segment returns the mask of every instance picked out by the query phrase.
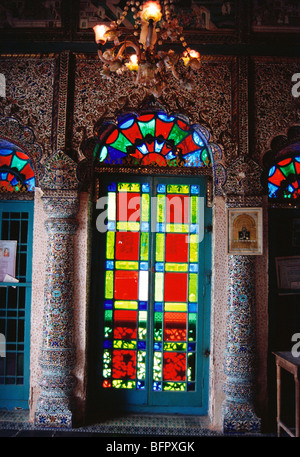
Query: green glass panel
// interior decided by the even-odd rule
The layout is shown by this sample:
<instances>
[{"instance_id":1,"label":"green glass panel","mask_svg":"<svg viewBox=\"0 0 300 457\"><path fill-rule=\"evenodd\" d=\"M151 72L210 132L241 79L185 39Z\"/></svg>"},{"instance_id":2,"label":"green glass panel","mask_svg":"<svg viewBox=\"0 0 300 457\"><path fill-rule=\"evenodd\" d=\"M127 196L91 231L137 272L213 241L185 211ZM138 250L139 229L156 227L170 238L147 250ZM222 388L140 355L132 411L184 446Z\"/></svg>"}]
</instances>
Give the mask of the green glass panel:
<instances>
[{"instance_id":1,"label":"green glass panel","mask_svg":"<svg viewBox=\"0 0 300 457\"><path fill-rule=\"evenodd\" d=\"M188 264L186 263L166 263L165 266L165 271L170 272L187 272L188 270Z\"/></svg>"},{"instance_id":2,"label":"green glass panel","mask_svg":"<svg viewBox=\"0 0 300 457\"><path fill-rule=\"evenodd\" d=\"M290 175L291 174L295 174L295 169L293 161L291 161L291 163L285 166L281 166L279 167L281 171L285 176L286 177Z\"/></svg>"},{"instance_id":3,"label":"green glass panel","mask_svg":"<svg viewBox=\"0 0 300 457\"><path fill-rule=\"evenodd\" d=\"M155 301L160 302L164 301L163 300L163 281L164 277L163 273L155 273Z\"/></svg>"},{"instance_id":4,"label":"green glass panel","mask_svg":"<svg viewBox=\"0 0 300 457\"><path fill-rule=\"evenodd\" d=\"M154 117L153 119L147 122L138 122L138 124L142 133L144 137L148 134L152 136L152 137L155 136L155 128L156 120Z\"/></svg>"},{"instance_id":5,"label":"green glass panel","mask_svg":"<svg viewBox=\"0 0 300 457\"><path fill-rule=\"evenodd\" d=\"M146 376L146 352L144 351L138 351L137 354L137 379L141 380L145 380Z\"/></svg>"},{"instance_id":6,"label":"green glass panel","mask_svg":"<svg viewBox=\"0 0 300 457\"><path fill-rule=\"evenodd\" d=\"M115 221L116 219L116 194L113 192L108 192L108 202L107 217L109 221Z\"/></svg>"},{"instance_id":7,"label":"green glass panel","mask_svg":"<svg viewBox=\"0 0 300 457\"><path fill-rule=\"evenodd\" d=\"M198 275L196 274L191 274L193 273L189 274L189 301L192 302L197 302L197 287L198 281L197 282Z\"/></svg>"},{"instance_id":8,"label":"green glass panel","mask_svg":"<svg viewBox=\"0 0 300 457\"><path fill-rule=\"evenodd\" d=\"M194 262L194 263L198 262L198 236L197 234L195 235L190 235L189 250L189 258L190 262Z\"/></svg>"},{"instance_id":9,"label":"green glass panel","mask_svg":"<svg viewBox=\"0 0 300 457\"><path fill-rule=\"evenodd\" d=\"M23 160L19 158L15 155L14 154L10 167L13 168L17 168L17 170L21 171L22 169L28 162L27 160Z\"/></svg>"},{"instance_id":10,"label":"green glass panel","mask_svg":"<svg viewBox=\"0 0 300 457\"><path fill-rule=\"evenodd\" d=\"M174 303L168 302L170 303L165 303L165 308L164 306L165 311L182 312L186 312L187 310L187 304L185 303Z\"/></svg>"},{"instance_id":11,"label":"green glass panel","mask_svg":"<svg viewBox=\"0 0 300 457\"><path fill-rule=\"evenodd\" d=\"M138 308L138 302L136 301L130 301L120 300L116 300L114 305L115 307L115 309L130 309L134 310Z\"/></svg>"},{"instance_id":12,"label":"green glass panel","mask_svg":"<svg viewBox=\"0 0 300 457\"><path fill-rule=\"evenodd\" d=\"M180 142L190 134L190 133L191 132L182 130L177 124L174 124L174 125L169 135L168 140L174 140L175 142L175 144L178 144Z\"/></svg>"},{"instance_id":13,"label":"green glass panel","mask_svg":"<svg viewBox=\"0 0 300 457\"><path fill-rule=\"evenodd\" d=\"M188 185L167 185L167 193L176 194L189 194L190 188L190 186Z\"/></svg>"},{"instance_id":14,"label":"green glass panel","mask_svg":"<svg viewBox=\"0 0 300 457\"><path fill-rule=\"evenodd\" d=\"M188 322L189 328L188 332L189 336L188 335L189 341L196 341L196 330L197 318L197 314L195 313L189 313L188 318Z\"/></svg>"},{"instance_id":15,"label":"green glass panel","mask_svg":"<svg viewBox=\"0 0 300 457\"><path fill-rule=\"evenodd\" d=\"M191 196L191 223L196 224L198 221L198 197L196 196Z\"/></svg>"},{"instance_id":16,"label":"green glass panel","mask_svg":"<svg viewBox=\"0 0 300 457\"><path fill-rule=\"evenodd\" d=\"M132 146L132 144L120 131L119 134L117 138L114 143L110 144L110 146L114 148L123 151L125 154L127 151L127 146Z\"/></svg>"},{"instance_id":17,"label":"green glass panel","mask_svg":"<svg viewBox=\"0 0 300 457\"><path fill-rule=\"evenodd\" d=\"M156 381L160 381L162 376L162 353L160 352L154 352L153 361L153 380Z\"/></svg>"},{"instance_id":18,"label":"green glass panel","mask_svg":"<svg viewBox=\"0 0 300 457\"><path fill-rule=\"evenodd\" d=\"M139 340L146 340L147 332L147 312L145 311L139 311L139 321L138 332L138 336Z\"/></svg>"},{"instance_id":19,"label":"green glass panel","mask_svg":"<svg viewBox=\"0 0 300 457\"><path fill-rule=\"evenodd\" d=\"M142 208L141 217L143 222L148 222L149 220L150 199L150 198L149 194L143 194L142 197Z\"/></svg>"},{"instance_id":20,"label":"green glass panel","mask_svg":"<svg viewBox=\"0 0 300 457\"><path fill-rule=\"evenodd\" d=\"M118 183L118 191L121 192L133 192L137 193L140 192L140 183Z\"/></svg>"},{"instance_id":21,"label":"green glass panel","mask_svg":"<svg viewBox=\"0 0 300 457\"><path fill-rule=\"evenodd\" d=\"M114 255L115 237L115 232L107 232L107 236L106 253L106 258L110 260L112 260L114 259Z\"/></svg>"},{"instance_id":22,"label":"green glass panel","mask_svg":"<svg viewBox=\"0 0 300 457\"><path fill-rule=\"evenodd\" d=\"M158 262L163 262L164 260L164 249L165 249L164 245L165 241L165 237L164 233L157 233L156 236L156 245L155 260Z\"/></svg>"},{"instance_id":23,"label":"green glass panel","mask_svg":"<svg viewBox=\"0 0 300 457\"><path fill-rule=\"evenodd\" d=\"M185 391L185 383L183 382L164 382L163 385L163 390L166 391Z\"/></svg>"},{"instance_id":24,"label":"green glass panel","mask_svg":"<svg viewBox=\"0 0 300 457\"><path fill-rule=\"evenodd\" d=\"M157 341L162 341L163 329L163 313L161 312L155 312L154 315L154 340Z\"/></svg>"},{"instance_id":25,"label":"green glass panel","mask_svg":"<svg viewBox=\"0 0 300 457\"><path fill-rule=\"evenodd\" d=\"M138 262L132 261L116 261L115 263L115 267L116 269L125 270L138 270Z\"/></svg>"},{"instance_id":26,"label":"green glass panel","mask_svg":"<svg viewBox=\"0 0 300 457\"><path fill-rule=\"evenodd\" d=\"M185 351L187 346L186 343L170 342L165 342L164 345L164 351Z\"/></svg>"},{"instance_id":27,"label":"green glass panel","mask_svg":"<svg viewBox=\"0 0 300 457\"><path fill-rule=\"evenodd\" d=\"M114 340L113 343L113 348L116 349L136 349L137 344L136 341L116 340Z\"/></svg>"},{"instance_id":28,"label":"green glass panel","mask_svg":"<svg viewBox=\"0 0 300 457\"><path fill-rule=\"evenodd\" d=\"M110 338L112 334L112 310L105 310L104 317L104 330L105 338Z\"/></svg>"},{"instance_id":29,"label":"green glass panel","mask_svg":"<svg viewBox=\"0 0 300 457\"><path fill-rule=\"evenodd\" d=\"M108 299L112 299L113 297L113 290L114 276L114 272L112 271L106 271L105 284L105 298Z\"/></svg>"},{"instance_id":30,"label":"green glass panel","mask_svg":"<svg viewBox=\"0 0 300 457\"><path fill-rule=\"evenodd\" d=\"M123 222L117 222L117 230L121 231L130 232L136 232L140 230L140 223L138 222L125 222L121 221Z\"/></svg>"},{"instance_id":31,"label":"green glass panel","mask_svg":"<svg viewBox=\"0 0 300 457\"><path fill-rule=\"evenodd\" d=\"M148 261L149 257L149 233L143 232L140 235L141 242L140 249L140 260L143 261Z\"/></svg>"},{"instance_id":32,"label":"green glass panel","mask_svg":"<svg viewBox=\"0 0 300 457\"><path fill-rule=\"evenodd\" d=\"M164 222L165 220L165 202L166 200L164 195L159 195L161 194L157 195L157 222L160 223Z\"/></svg>"},{"instance_id":33,"label":"green glass panel","mask_svg":"<svg viewBox=\"0 0 300 457\"><path fill-rule=\"evenodd\" d=\"M210 162L210 157L208 152L206 148L204 149L203 150L201 154L201 158L204 164L208 165Z\"/></svg>"},{"instance_id":34,"label":"green glass panel","mask_svg":"<svg viewBox=\"0 0 300 457\"><path fill-rule=\"evenodd\" d=\"M135 389L136 383L135 381L127 380L129 381L119 380L113 380L112 382L112 386L115 388L122 388L131 389Z\"/></svg>"}]
</instances>

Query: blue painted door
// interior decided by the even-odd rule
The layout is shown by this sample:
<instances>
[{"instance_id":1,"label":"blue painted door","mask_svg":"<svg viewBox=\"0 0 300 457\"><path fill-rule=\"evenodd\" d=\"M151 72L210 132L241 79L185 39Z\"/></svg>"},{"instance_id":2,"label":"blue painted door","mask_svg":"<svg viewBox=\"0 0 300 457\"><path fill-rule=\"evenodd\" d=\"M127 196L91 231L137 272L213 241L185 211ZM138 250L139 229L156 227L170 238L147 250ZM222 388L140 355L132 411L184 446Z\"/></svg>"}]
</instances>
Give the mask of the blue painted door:
<instances>
[{"instance_id":1,"label":"blue painted door","mask_svg":"<svg viewBox=\"0 0 300 457\"><path fill-rule=\"evenodd\" d=\"M94 249L93 270L93 296L92 311L94 328L92 339L90 362L95 380L90 399L95 404L106 404L111 410L114 406L121 409L144 412L162 412L206 414L208 402L210 296L211 248L211 209L206 206L206 178L141 178L127 177L102 180L102 196L107 198L107 231L101 234L96 229L93 244ZM95 226L101 229L100 222L104 221L102 213L96 212Z\"/></svg>"},{"instance_id":2,"label":"blue painted door","mask_svg":"<svg viewBox=\"0 0 300 457\"><path fill-rule=\"evenodd\" d=\"M19 282L15 283L5 282L2 274L0 286L0 332L5 343L5 351L0 358L0 407L11 409L17 407L28 409L29 387L30 339L30 317L31 295L33 225L33 201L18 202L10 201L1 201L0 206L0 240L17 241L16 256L15 277ZM0 254L3 255L3 250Z\"/></svg>"}]
</instances>

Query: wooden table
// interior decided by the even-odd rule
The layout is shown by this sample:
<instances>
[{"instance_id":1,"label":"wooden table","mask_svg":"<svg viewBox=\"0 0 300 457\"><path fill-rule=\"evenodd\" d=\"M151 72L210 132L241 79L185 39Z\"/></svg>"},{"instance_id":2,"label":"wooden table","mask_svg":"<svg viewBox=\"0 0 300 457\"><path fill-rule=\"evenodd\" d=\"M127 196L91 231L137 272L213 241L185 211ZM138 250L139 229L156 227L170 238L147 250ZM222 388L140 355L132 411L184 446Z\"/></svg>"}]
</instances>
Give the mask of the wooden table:
<instances>
[{"instance_id":1,"label":"wooden table","mask_svg":"<svg viewBox=\"0 0 300 457\"><path fill-rule=\"evenodd\" d=\"M274 352L276 359L277 381L277 435L280 436L280 428L284 429L290 436L295 437L300 437L300 370L300 357L295 357L289 352ZM281 369L283 369L294 375L295 387L295 435L281 420Z\"/></svg>"}]
</instances>

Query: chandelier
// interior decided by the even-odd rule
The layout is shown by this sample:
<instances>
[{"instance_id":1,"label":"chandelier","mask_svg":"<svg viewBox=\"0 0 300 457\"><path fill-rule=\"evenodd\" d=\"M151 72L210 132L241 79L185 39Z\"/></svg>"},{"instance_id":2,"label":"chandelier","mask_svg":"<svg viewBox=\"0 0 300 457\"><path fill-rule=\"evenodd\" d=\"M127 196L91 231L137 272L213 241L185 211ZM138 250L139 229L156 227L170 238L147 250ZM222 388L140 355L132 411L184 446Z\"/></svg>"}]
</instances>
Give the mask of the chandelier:
<instances>
[{"instance_id":1,"label":"chandelier","mask_svg":"<svg viewBox=\"0 0 300 457\"><path fill-rule=\"evenodd\" d=\"M144 86L156 97L160 96L167 85L171 73L179 83L188 89L192 88L193 75L200 67L200 55L197 51L190 49L182 33L183 29L179 26L177 18L172 18L174 0L164 0L163 5L158 1L151 1L143 2L132 0L127 0L124 10L118 19L109 25L99 24L94 27L95 40L98 45L98 55L103 64L102 76L110 79L113 73L120 74L128 71L132 76L135 84ZM128 14L130 8L135 22L133 34L126 36L124 40L120 41L122 33L120 26ZM180 55L173 49L166 50L166 41L178 44L183 48ZM109 42L114 43L109 48Z\"/></svg>"}]
</instances>

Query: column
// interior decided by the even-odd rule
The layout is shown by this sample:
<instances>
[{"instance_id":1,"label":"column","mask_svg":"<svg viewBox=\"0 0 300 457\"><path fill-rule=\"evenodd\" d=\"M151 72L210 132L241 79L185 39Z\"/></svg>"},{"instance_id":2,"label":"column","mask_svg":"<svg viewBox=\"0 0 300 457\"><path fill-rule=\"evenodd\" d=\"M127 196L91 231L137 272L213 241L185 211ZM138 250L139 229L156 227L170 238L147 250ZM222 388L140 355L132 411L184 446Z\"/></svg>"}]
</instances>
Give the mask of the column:
<instances>
[{"instance_id":1,"label":"column","mask_svg":"<svg viewBox=\"0 0 300 457\"><path fill-rule=\"evenodd\" d=\"M227 338L225 356L225 372L227 379L224 388L226 399L223 405L223 426L224 432L246 432L251 433L260 431L260 420L256 415L253 407L256 357L255 340L255 266L254 257L249 255L229 255L228 263L228 300L227 323Z\"/></svg>"},{"instance_id":2,"label":"column","mask_svg":"<svg viewBox=\"0 0 300 457\"><path fill-rule=\"evenodd\" d=\"M78 210L78 197L76 191L53 190L44 192L43 201L48 218L45 224L47 232L47 252L45 282L43 328L43 336L39 362L42 372L40 382L41 393L37 405L35 416L35 423L42 426L61 427L72 427L72 392L76 383L72 373L75 363L75 348L73 342L74 323L73 318L73 242L72 238L77 228L76 214Z\"/></svg>"}]
</instances>

